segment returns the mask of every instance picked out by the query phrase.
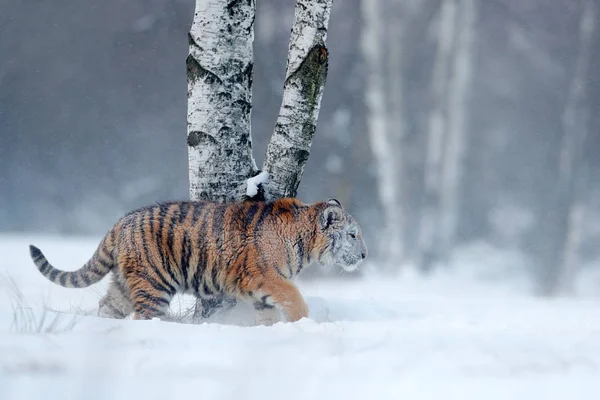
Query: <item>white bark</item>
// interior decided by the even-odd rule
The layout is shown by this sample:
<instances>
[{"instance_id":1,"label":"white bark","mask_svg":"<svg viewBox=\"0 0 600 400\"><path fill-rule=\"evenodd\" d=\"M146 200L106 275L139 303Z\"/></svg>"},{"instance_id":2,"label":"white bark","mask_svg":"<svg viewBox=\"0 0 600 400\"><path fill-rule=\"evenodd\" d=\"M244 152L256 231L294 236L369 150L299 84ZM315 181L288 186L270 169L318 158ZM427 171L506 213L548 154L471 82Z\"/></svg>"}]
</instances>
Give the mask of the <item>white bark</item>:
<instances>
[{"instance_id":1,"label":"white bark","mask_svg":"<svg viewBox=\"0 0 600 400\"><path fill-rule=\"evenodd\" d=\"M448 254L454 245L458 220L459 206L459 200L462 188L464 155L468 131L466 121L468 110L468 93L471 81L472 71L473 34L476 17L475 0L460 0L459 11L456 16L458 29L454 49L454 57L448 95L448 113L447 136L442 174L441 191L440 220L441 250L443 254Z\"/></svg>"},{"instance_id":2,"label":"white bark","mask_svg":"<svg viewBox=\"0 0 600 400\"><path fill-rule=\"evenodd\" d=\"M587 122L586 87L586 80L589 73L592 44L592 40L595 28L597 12L594 0L587 0L582 11L579 34L579 49L569 90L568 98L563 117L563 140L560 161L560 172L558 186L563 189L558 192L565 197L564 203L567 209L568 216L561 270L559 276L558 291L569 295L574 290L574 281L578 265L578 255L585 207L582 194L587 176L587 166L582 166L587 160L581 160L581 156L588 132Z\"/></svg>"},{"instance_id":3,"label":"white bark","mask_svg":"<svg viewBox=\"0 0 600 400\"><path fill-rule=\"evenodd\" d=\"M274 198L295 196L306 163L308 159L319 113L323 91L327 75L328 57L326 43L328 23L333 0L298 0L296 5L294 23L291 34L283 98L278 119L270 142L268 146L263 169L270 174L269 196Z\"/></svg>"},{"instance_id":4,"label":"white bark","mask_svg":"<svg viewBox=\"0 0 600 400\"><path fill-rule=\"evenodd\" d=\"M187 59L188 87L188 135L190 194L191 200L206 199L223 201L241 198L246 193L246 179L258 173L252 154L252 143L250 125L252 99L251 92L253 65L253 30L255 14L255 0L237 0L226 2L219 0L197 0L195 13L189 37L189 54Z\"/></svg>"},{"instance_id":5,"label":"white bark","mask_svg":"<svg viewBox=\"0 0 600 400\"><path fill-rule=\"evenodd\" d=\"M365 102L368 110L367 125L371 148L376 162L378 182L378 193L384 216L384 226L381 233L380 252L384 260L390 267L403 261L403 243L402 232L403 226L398 174L401 173L401 151L402 125L401 114L398 119L392 118L393 113L399 113L401 109L388 110L386 95L390 89L386 80L386 66L384 54L384 35L388 34L384 22L384 2L380 0L363 0L361 3L364 20L361 43L362 52L368 68L365 96ZM402 89L401 85L400 68L395 73L396 79L392 79L394 95L390 93L397 106L400 106ZM401 52L399 38L393 38L397 40L389 40L390 47L397 46L390 55L391 59L399 65ZM394 122L400 122L397 126Z\"/></svg>"},{"instance_id":6,"label":"white bark","mask_svg":"<svg viewBox=\"0 0 600 400\"><path fill-rule=\"evenodd\" d=\"M428 127L427 153L425 166L424 189L424 197L420 219L419 234L420 263L423 269L429 269L432 263L439 261L439 249L440 239L438 225L441 183L441 172L445 134L447 127L447 90L455 30L456 13L457 7L456 0L444 0L441 5L438 26L438 46L433 75L433 108L430 115Z\"/></svg>"}]
</instances>

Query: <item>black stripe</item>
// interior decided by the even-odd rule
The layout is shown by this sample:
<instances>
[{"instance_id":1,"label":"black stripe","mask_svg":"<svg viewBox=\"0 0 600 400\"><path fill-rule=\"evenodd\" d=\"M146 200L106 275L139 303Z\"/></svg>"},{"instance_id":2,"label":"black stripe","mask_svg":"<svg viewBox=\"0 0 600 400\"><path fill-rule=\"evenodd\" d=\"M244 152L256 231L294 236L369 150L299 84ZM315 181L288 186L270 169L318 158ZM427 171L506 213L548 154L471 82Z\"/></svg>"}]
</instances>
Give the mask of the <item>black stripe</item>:
<instances>
[{"instance_id":1,"label":"black stripe","mask_svg":"<svg viewBox=\"0 0 600 400\"><path fill-rule=\"evenodd\" d=\"M48 277L51 281L56 282L56 278L60 271L56 269L53 269L50 273Z\"/></svg>"},{"instance_id":2,"label":"black stripe","mask_svg":"<svg viewBox=\"0 0 600 400\"><path fill-rule=\"evenodd\" d=\"M153 277L149 276L145 276L144 278L152 287L158 291L166 293L171 296L173 296L176 292L177 291L173 288L168 286L166 286L159 282L154 279ZM168 285L168 282L165 283Z\"/></svg>"},{"instance_id":3,"label":"black stripe","mask_svg":"<svg viewBox=\"0 0 600 400\"><path fill-rule=\"evenodd\" d=\"M155 217L154 215L156 210L161 208L155 206L150 209L149 227L150 231L150 238L153 238L155 234L154 229L154 225Z\"/></svg>"},{"instance_id":4,"label":"black stripe","mask_svg":"<svg viewBox=\"0 0 600 400\"><path fill-rule=\"evenodd\" d=\"M277 264L274 264L274 268L279 275L287 279L289 277L287 277L282 273Z\"/></svg>"},{"instance_id":5,"label":"black stripe","mask_svg":"<svg viewBox=\"0 0 600 400\"><path fill-rule=\"evenodd\" d=\"M259 206L257 203L252 203L252 204L249 208L246 215L246 229L251 226L253 220L255 215L258 210Z\"/></svg>"},{"instance_id":6,"label":"black stripe","mask_svg":"<svg viewBox=\"0 0 600 400\"><path fill-rule=\"evenodd\" d=\"M227 205L223 204L220 204L214 209L212 225L213 237L216 242L216 248L214 262L211 271L211 280L213 285L216 289L220 289L220 285L217 278L218 272L219 270L221 257L223 249L223 245L225 238L224 222L227 209Z\"/></svg>"},{"instance_id":7,"label":"black stripe","mask_svg":"<svg viewBox=\"0 0 600 400\"><path fill-rule=\"evenodd\" d=\"M247 251L245 252L244 253L244 258L240 267L238 270L234 280L234 290L236 289L240 289L240 282L242 278L242 276L246 274L245 272L246 270L248 259L248 251Z\"/></svg>"},{"instance_id":8,"label":"black stripe","mask_svg":"<svg viewBox=\"0 0 600 400\"><path fill-rule=\"evenodd\" d=\"M87 271L82 271L79 275L83 281L86 287L89 286L90 286L91 282L90 278L87 273Z\"/></svg>"},{"instance_id":9,"label":"black stripe","mask_svg":"<svg viewBox=\"0 0 600 400\"><path fill-rule=\"evenodd\" d=\"M61 286L66 286L66 282L68 273L62 272L59 278L59 279Z\"/></svg>"},{"instance_id":10,"label":"black stripe","mask_svg":"<svg viewBox=\"0 0 600 400\"><path fill-rule=\"evenodd\" d=\"M260 256L260 260L262 261L262 264L259 264L257 259L257 265L260 270L264 270L267 266L266 258L264 252L260 251L259 240L260 235L259 232L261 230L264 223L265 217L271 214L273 210L273 203L265 203L263 207L260 212L257 222L254 226L253 233L254 245L257 252Z\"/></svg>"},{"instance_id":11,"label":"black stripe","mask_svg":"<svg viewBox=\"0 0 600 400\"><path fill-rule=\"evenodd\" d=\"M32 245L29 246L30 250L30 256L35 260L37 260L43 257L43 255L40 249Z\"/></svg>"},{"instance_id":12,"label":"black stripe","mask_svg":"<svg viewBox=\"0 0 600 400\"><path fill-rule=\"evenodd\" d=\"M165 210L161 210L161 214L160 218L159 229L157 233L157 239L158 251L161 257L163 269L169 276L173 282L179 286L181 286L180 282L178 282L174 273L170 267L170 265L167 261L168 256L165 254L166 250L162 248L163 229L164 227L165 219L167 215L162 215Z\"/></svg>"},{"instance_id":13,"label":"black stripe","mask_svg":"<svg viewBox=\"0 0 600 400\"><path fill-rule=\"evenodd\" d=\"M205 281L203 281L203 294L208 295L213 295L213 291L208 287L208 283Z\"/></svg>"},{"instance_id":14,"label":"black stripe","mask_svg":"<svg viewBox=\"0 0 600 400\"><path fill-rule=\"evenodd\" d=\"M221 291L221 286L218 280L219 264L215 264L212 269L211 272L211 277L213 285L213 288L214 286L216 290Z\"/></svg>"},{"instance_id":15,"label":"black stripe","mask_svg":"<svg viewBox=\"0 0 600 400\"><path fill-rule=\"evenodd\" d=\"M274 306L270 304L267 303L267 299L271 296L269 295L263 295L260 300L256 302L254 302L254 308L257 310L269 309L274 308Z\"/></svg>"},{"instance_id":16,"label":"black stripe","mask_svg":"<svg viewBox=\"0 0 600 400\"><path fill-rule=\"evenodd\" d=\"M191 242L188 230L185 230L181 245L179 266L180 266L182 272L184 283L184 290L188 290L188 268L190 268L189 264L189 260L191 253Z\"/></svg>"},{"instance_id":17,"label":"black stripe","mask_svg":"<svg viewBox=\"0 0 600 400\"><path fill-rule=\"evenodd\" d=\"M297 274L302 270L303 266L303 260L305 252L304 247L304 243L302 239L303 238L298 238L297 242L298 252L297 256L298 258L298 267L296 272Z\"/></svg>"},{"instance_id":18,"label":"black stripe","mask_svg":"<svg viewBox=\"0 0 600 400\"><path fill-rule=\"evenodd\" d=\"M39 271L43 274L45 274L50 267L50 265L48 261L46 260L44 260L41 266L38 267Z\"/></svg>"},{"instance_id":19,"label":"black stripe","mask_svg":"<svg viewBox=\"0 0 600 400\"><path fill-rule=\"evenodd\" d=\"M146 300L150 301L157 305L162 305L167 306L169 305L169 301L161 297L155 296L147 292L142 290L143 291L139 291L136 295L136 297L142 297Z\"/></svg>"},{"instance_id":20,"label":"black stripe","mask_svg":"<svg viewBox=\"0 0 600 400\"><path fill-rule=\"evenodd\" d=\"M198 243L192 243L192 246L197 244L198 248L198 265L194 266L195 267L194 272L192 279L192 287L196 294L198 293L200 288L200 284L202 280L201 277L203 275L206 268L207 257L206 250L206 245L209 239L207 235L206 223L210 214L211 209L207 209L203 216L200 225L195 229L198 229ZM195 214L193 218L198 218ZM193 211L196 213L196 210Z\"/></svg>"},{"instance_id":21,"label":"black stripe","mask_svg":"<svg viewBox=\"0 0 600 400\"><path fill-rule=\"evenodd\" d=\"M256 233L260 230L261 230L264 223L265 218L271 214L272 214L273 210L273 203L266 203L262 209L258 219L254 227L254 233Z\"/></svg>"},{"instance_id":22,"label":"black stripe","mask_svg":"<svg viewBox=\"0 0 600 400\"><path fill-rule=\"evenodd\" d=\"M198 221L199 218L203 215L203 211L206 209L205 204L196 204L193 211L192 223L195 225Z\"/></svg>"},{"instance_id":23,"label":"black stripe","mask_svg":"<svg viewBox=\"0 0 600 400\"><path fill-rule=\"evenodd\" d=\"M103 259L102 259L100 255L97 255L96 260L95 258L94 262L100 264L106 270L110 270L112 267L112 263L113 262L109 263Z\"/></svg>"},{"instance_id":24,"label":"black stripe","mask_svg":"<svg viewBox=\"0 0 600 400\"><path fill-rule=\"evenodd\" d=\"M190 208L190 204L186 202L182 202L184 203L179 204L179 224L183 224L189 212Z\"/></svg>"},{"instance_id":25,"label":"black stripe","mask_svg":"<svg viewBox=\"0 0 600 400\"><path fill-rule=\"evenodd\" d=\"M114 228L111 228L110 235L111 241L113 246L115 246L117 237L117 232L116 227L112 227Z\"/></svg>"},{"instance_id":26,"label":"black stripe","mask_svg":"<svg viewBox=\"0 0 600 400\"><path fill-rule=\"evenodd\" d=\"M174 238L175 218L176 218L175 214L179 212L176 209L169 221L169 228L167 234L167 248L165 249L167 258L169 262L170 271L176 264L174 257Z\"/></svg>"},{"instance_id":27,"label":"black stripe","mask_svg":"<svg viewBox=\"0 0 600 400\"><path fill-rule=\"evenodd\" d=\"M135 303L135 311L143 315L144 311L148 311L153 314L156 315L162 315L163 313L161 310L146 303L139 302L141 303Z\"/></svg>"},{"instance_id":28,"label":"black stripe","mask_svg":"<svg viewBox=\"0 0 600 400\"><path fill-rule=\"evenodd\" d=\"M142 247L146 259L150 268L154 272L158 279L162 280L162 284L150 276L146 274L145 278L158 290L163 291L172 295L176 293L176 288L169 283L165 278L159 269L154 263L150 256L148 247L145 243Z\"/></svg>"},{"instance_id":29,"label":"black stripe","mask_svg":"<svg viewBox=\"0 0 600 400\"><path fill-rule=\"evenodd\" d=\"M93 273L99 275L103 275L106 273L100 270L94 265L89 269L90 274L91 273Z\"/></svg>"},{"instance_id":30,"label":"black stripe","mask_svg":"<svg viewBox=\"0 0 600 400\"><path fill-rule=\"evenodd\" d=\"M82 286L81 285L78 279L77 274L78 273L70 273L68 277L69 282L71 286L78 288Z\"/></svg>"}]
</instances>

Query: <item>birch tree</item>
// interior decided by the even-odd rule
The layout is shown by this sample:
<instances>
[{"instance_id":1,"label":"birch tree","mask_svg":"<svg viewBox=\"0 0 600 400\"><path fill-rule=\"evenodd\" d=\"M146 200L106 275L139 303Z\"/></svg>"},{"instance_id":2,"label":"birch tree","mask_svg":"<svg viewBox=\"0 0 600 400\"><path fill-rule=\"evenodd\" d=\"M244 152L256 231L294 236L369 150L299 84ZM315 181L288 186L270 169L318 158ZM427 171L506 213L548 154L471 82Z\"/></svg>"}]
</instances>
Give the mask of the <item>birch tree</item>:
<instances>
[{"instance_id":1,"label":"birch tree","mask_svg":"<svg viewBox=\"0 0 600 400\"><path fill-rule=\"evenodd\" d=\"M441 236L440 251L444 259L454 247L459 215L459 202L462 191L464 155L466 151L468 130L467 120L469 105L468 103L472 73L473 51L473 35L476 18L476 0L460 0L457 18L458 31L454 43L454 50L452 70L448 91L447 138L444 150L443 168L441 174L441 192L439 230Z\"/></svg>"},{"instance_id":2,"label":"birch tree","mask_svg":"<svg viewBox=\"0 0 600 400\"><path fill-rule=\"evenodd\" d=\"M572 293L578 264L578 257L579 245L581 238L585 204L584 200L585 190L589 176L587 161L583 156L588 130L588 96L586 88L590 71L591 52L597 15L595 0L586 0L582 12L580 21L578 42L578 53L562 120L563 136L560 157L560 164L558 186L559 205L563 208L557 212L566 214L563 235L562 256L558 259L560 263L556 287L557 292L568 294Z\"/></svg>"},{"instance_id":3,"label":"birch tree","mask_svg":"<svg viewBox=\"0 0 600 400\"><path fill-rule=\"evenodd\" d=\"M472 72L473 33L476 17L475 0L443 0L440 9L438 33L438 47L435 62L432 86L433 104L428 126L428 136L426 153L423 201L419 231L419 263L422 269L428 271L436 262L447 262L449 254L454 246L458 222L459 204L462 189L464 156L467 142L467 134L468 96Z\"/></svg>"},{"instance_id":4,"label":"birch tree","mask_svg":"<svg viewBox=\"0 0 600 400\"><path fill-rule=\"evenodd\" d=\"M189 53L186 61L188 84L188 120L187 137L189 160L190 199L194 200L207 199L218 201L232 201L248 197L270 199L295 196L308 157L316 126L327 74L328 52L326 45L328 23L333 0L297 0L289 48L282 104L273 135L267 149L263 171L258 170L252 152L251 122L253 61L252 45L254 36L255 0L225 2L217 0L196 0L195 14L189 35ZM222 300L210 303L198 299L194 316L207 316L212 308L220 306Z\"/></svg>"},{"instance_id":5,"label":"birch tree","mask_svg":"<svg viewBox=\"0 0 600 400\"><path fill-rule=\"evenodd\" d=\"M430 115L428 125L426 157L425 164L424 189L419 229L419 264L423 270L428 270L441 258L440 249L440 234L437 222L440 216L439 210L441 202L441 173L445 142L445 131L447 123L447 116L448 86L452 56L453 43L455 35L456 25L457 0L444 0L441 5L438 24L438 46L435 61L432 82L432 97L433 105Z\"/></svg>"},{"instance_id":6,"label":"birch tree","mask_svg":"<svg viewBox=\"0 0 600 400\"><path fill-rule=\"evenodd\" d=\"M376 160L379 196L385 218L384 230L381 235L382 240L380 250L384 261L392 265L401 261L403 256L402 245L402 209L399 201L400 197L399 184L397 177L401 172L401 156L402 152L399 143L402 136L402 122L401 114L396 121L397 125L388 123L388 109L389 103L386 99L386 87L387 83L385 79L386 66L381 44L384 40L386 32L382 10L385 3L381 0L362 0L362 5L364 20L363 36L361 42L363 54L368 66L367 85L365 96L368 112L367 122L371 147ZM398 91L395 100L400 101L401 91L401 76L397 70L394 90ZM401 49L395 49L393 56L395 61L399 61ZM398 107L395 111L400 114L402 108ZM399 42L395 42L394 46L399 46Z\"/></svg>"}]
</instances>

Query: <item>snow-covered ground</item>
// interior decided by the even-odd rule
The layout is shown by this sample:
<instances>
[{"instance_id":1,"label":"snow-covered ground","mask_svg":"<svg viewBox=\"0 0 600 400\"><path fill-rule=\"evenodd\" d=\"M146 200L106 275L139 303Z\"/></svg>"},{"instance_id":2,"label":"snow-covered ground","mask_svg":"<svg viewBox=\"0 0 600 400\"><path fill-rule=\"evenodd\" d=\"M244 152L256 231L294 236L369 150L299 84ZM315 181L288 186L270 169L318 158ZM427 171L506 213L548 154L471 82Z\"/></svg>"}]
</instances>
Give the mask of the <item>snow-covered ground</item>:
<instances>
[{"instance_id":1,"label":"snow-covered ground","mask_svg":"<svg viewBox=\"0 0 600 400\"><path fill-rule=\"evenodd\" d=\"M250 307L242 307L202 325L155 321L112 320L74 314L93 313L106 281L86 289L64 289L43 279L29 258L27 244L37 244L57 268L76 269L90 257L99 240L64 238L0 236L0 399L109 399L132 398L155 399L187 398L218 399L437 399L600 399L600 297L547 300L527 296L523 283L480 283L463 275L441 274L427 281L407 272L395 281L372 278L346 283L326 281L300 284L310 306L310 318L294 323L279 323L272 327L248 326L254 317ZM175 311L190 302L185 298L172 304ZM43 313L44 307L60 311Z\"/></svg>"}]
</instances>

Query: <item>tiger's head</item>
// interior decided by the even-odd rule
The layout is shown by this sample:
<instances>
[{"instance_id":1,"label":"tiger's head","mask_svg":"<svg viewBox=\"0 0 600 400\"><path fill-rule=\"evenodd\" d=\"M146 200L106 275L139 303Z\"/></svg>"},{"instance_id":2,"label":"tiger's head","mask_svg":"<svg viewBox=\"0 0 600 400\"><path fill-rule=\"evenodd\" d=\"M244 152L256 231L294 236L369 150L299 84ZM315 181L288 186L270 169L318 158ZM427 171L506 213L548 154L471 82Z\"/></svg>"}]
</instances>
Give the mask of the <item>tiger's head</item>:
<instances>
[{"instance_id":1,"label":"tiger's head","mask_svg":"<svg viewBox=\"0 0 600 400\"><path fill-rule=\"evenodd\" d=\"M345 271L354 271L367 256L367 248L363 240L361 228L354 218L348 213L343 208L339 201L334 199L330 199L325 204L319 214L319 230L318 235L320 244L318 254L318 262L324 265L339 264Z\"/></svg>"}]
</instances>

